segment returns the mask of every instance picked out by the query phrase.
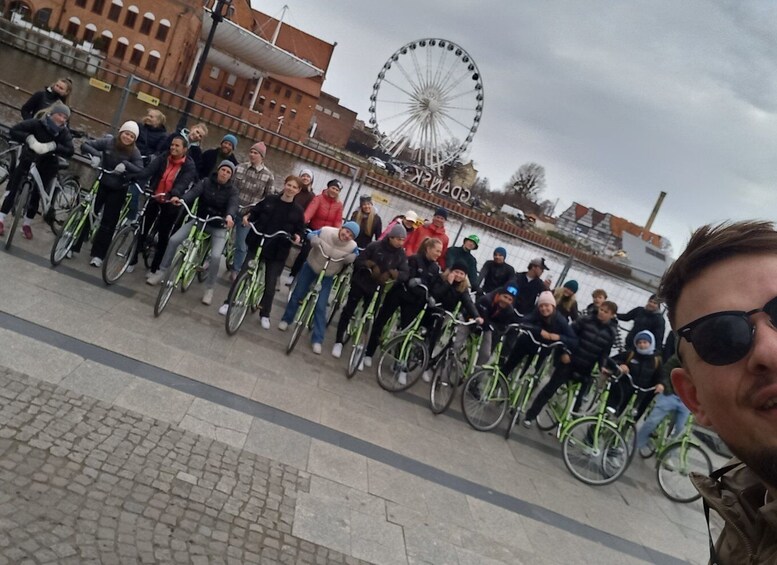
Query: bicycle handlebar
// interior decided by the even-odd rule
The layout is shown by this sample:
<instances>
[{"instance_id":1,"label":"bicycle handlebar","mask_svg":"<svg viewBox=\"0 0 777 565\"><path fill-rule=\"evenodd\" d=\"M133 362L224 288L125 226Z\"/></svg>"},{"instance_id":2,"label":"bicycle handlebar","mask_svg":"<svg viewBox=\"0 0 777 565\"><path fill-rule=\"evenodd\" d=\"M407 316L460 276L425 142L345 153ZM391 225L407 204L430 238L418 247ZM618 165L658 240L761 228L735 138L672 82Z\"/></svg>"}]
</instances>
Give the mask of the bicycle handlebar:
<instances>
[{"instance_id":1,"label":"bicycle handlebar","mask_svg":"<svg viewBox=\"0 0 777 565\"><path fill-rule=\"evenodd\" d=\"M200 218L194 214L184 200L179 198L178 203L184 207L186 211L188 216L196 220L201 221L208 223L212 221L226 221L226 218L218 216L207 216L204 218Z\"/></svg>"},{"instance_id":2,"label":"bicycle handlebar","mask_svg":"<svg viewBox=\"0 0 777 565\"><path fill-rule=\"evenodd\" d=\"M277 231L271 234L267 234L258 231L253 223L249 222L248 226L249 226L254 233L258 236L262 237L265 239L271 239L275 237L280 235L284 235L288 238L291 238L291 234L283 230Z\"/></svg>"},{"instance_id":3,"label":"bicycle handlebar","mask_svg":"<svg viewBox=\"0 0 777 565\"><path fill-rule=\"evenodd\" d=\"M534 336L531 331L521 326L518 333L525 335L529 337L533 343L539 347L546 349L552 349L558 347L565 347L565 344L561 340L555 341L548 343L543 343L542 341L538 341Z\"/></svg>"}]
</instances>

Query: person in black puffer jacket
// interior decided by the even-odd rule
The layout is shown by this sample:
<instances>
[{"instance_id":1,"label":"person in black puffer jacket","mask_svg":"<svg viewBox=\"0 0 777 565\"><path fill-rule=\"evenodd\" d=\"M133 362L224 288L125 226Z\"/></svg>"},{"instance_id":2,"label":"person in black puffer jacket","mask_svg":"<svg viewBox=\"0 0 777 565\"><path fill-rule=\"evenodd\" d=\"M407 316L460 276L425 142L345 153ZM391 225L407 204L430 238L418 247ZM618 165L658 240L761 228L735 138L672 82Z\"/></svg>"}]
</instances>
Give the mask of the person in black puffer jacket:
<instances>
[{"instance_id":1,"label":"person in black puffer jacket","mask_svg":"<svg viewBox=\"0 0 777 565\"><path fill-rule=\"evenodd\" d=\"M190 208L194 201L199 198L199 202L196 213L198 218L204 218L217 216L225 219L223 221L215 220L205 224L204 231L210 235L210 257L207 278L205 282L205 291L202 301L204 305L210 305L213 297L213 290L220 265L221 256L226 242L226 229L232 228L238 209L238 189L231 182L235 167L230 161L224 161L210 178L202 180L185 193L177 188L172 190L170 203L175 205L183 200ZM170 266L179 246L188 236L195 220L189 219L181 228L172 235L158 272L147 280L147 284L154 285L162 281L166 271Z\"/></svg>"},{"instance_id":2,"label":"person in black puffer jacket","mask_svg":"<svg viewBox=\"0 0 777 565\"><path fill-rule=\"evenodd\" d=\"M388 236L382 240L369 243L359 255L355 262L348 298L341 313L337 328L336 338L332 353L333 357L337 358L341 356L346 329L360 301L363 301L365 311L374 292L390 281L396 284L405 282L409 275L408 261L403 248L407 234L405 228L398 224L392 228Z\"/></svg>"},{"instance_id":3,"label":"person in black puffer jacket","mask_svg":"<svg viewBox=\"0 0 777 565\"><path fill-rule=\"evenodd\" d=\"M167 139L167 131L165 126L166 118L164 114L160 111L152 108L148 110L140 124L139 133L136 144L141 154L147 162L159 153L165 153L169 147L164 147L164 144Z\"/></svg>"},{"instance_id":4,"label":"person in black puffer jacket","mask_svg":"<svg viewBox=\"0 0 777 565\"><path fill-rule=\"evenodd\" d=\"M408 279L406 283L394 285L387 294L376 317L366 350L364 362L366 367L370 367L373 355L377 349L383 329L398 308L400 311L400 327L404 328L411 323L422 307L427 298L427 291L422 288L424 286L430 289L433 283L440 274L440 268L437 260L442 253L442 242L435 238L427 238L421 245L417 253L408 258Z\"/></svg>"},{"instance_id":5,"label":"person in black puffer jacket","mask_svg":"<svg viewBox=\"0 0 777 565\"><path fill-rule=\"evenodd\" d=\"M572 380L582 380L583 384L577 396L574 411L579 410L580 404L590 386L591 380L591 373L598 362L600 366L609 355L615 340L615 334L611 322L617 312L617 305L613 302L607 301L602 303L596 317L582 317L575 321L571 327L578 337L578 344L571 354L564 353L560 357L560 361L556 367L549 381L537 395L525 416L524 425L530 428L533 421L551 398L562 385Z\"/></svg>"},{"instance_id":6,"label":"person in black puffer jacket","mask_svg":"<svg viewBox=\"0 0 777 565\"><path fill-rule=\"evenodd\" d=\"M634 385L644 389L659 385L662 377L662 366L660 354L656 351L656 338L649 330L643 330L636 334L632 344L633 350L628 350L612 358L619 366L622 372L630 375ZM622 413L632 395L637 393L635 422L640 419L658 391L635 391L628 379L624 375L611 390L608 400L608 406L614 408L618 417Z\"/></svg>"},{"instance_id":7,"label":"person in black puffer jacket","mask_svg":"<svg viewBox=\"0 0 777 565\"><path fill-rule=\"evenodd\" d=\"M655 294L649 297L648 301L644 307L637 307L624 314L619 315L619 320L624 321L633 321L633 325L626 338L626 348L633 351L635 349L634 342L635 336L640 332L644 330L650 331L657 342L655 345L656 350L660 353L663 343L665 331L665 320L663 314L660 310L660 301Z\"/></svg>"},{"instance_id":8,"label":"person in black puffer jacket","mask_svg":"<svg viewBox=\"0 0 777 565\"><path fill-rule=\"evenodd\" d=\"M0 208L0 236L4 233L5 216L13 206L16 195L32 164L36 163L37 168L44 186L49 187L58 172L58 156L69 158L75 153L72 137L67 127L67 122L70 116L70 109L62 103L55 103L43 118L24 120L11 128L9 134L11 140L24 144L20 159L9 180L5 197ZM25 239L32 239L31 223L38 209L40 198L39 190L33 189L22 228Z\"/></svg>"},{"instance_id":9,"label":"person in black puffer jacket","mask_svg":"<svg viewBox=\"0 0 777 565\"><path fill-rule=\"evenodd\" d=\"M493 260L489 260L485 262L480 272L477 286L480 288L483 293L489 293L499 288L505 287L515 276L515 270L510 264L506 263L506 256L507 252L504 247L498 247L494 249Z\"/></svg>"},{"instance_id":10,"label":"person in black puffer jacket","mask_svg":"<svg viewBox=\"0 0 777 565\"><path fill-rule=\"evenodd\" d=\"M27 101L23 105L21 109L22 118L25 120L41 117L36 115L37 113L47 109L57 102L67 105L69 96L72 92L72 79L65 77L61 77L43 90L33 93Z\"/></svg>"}]
</instances>

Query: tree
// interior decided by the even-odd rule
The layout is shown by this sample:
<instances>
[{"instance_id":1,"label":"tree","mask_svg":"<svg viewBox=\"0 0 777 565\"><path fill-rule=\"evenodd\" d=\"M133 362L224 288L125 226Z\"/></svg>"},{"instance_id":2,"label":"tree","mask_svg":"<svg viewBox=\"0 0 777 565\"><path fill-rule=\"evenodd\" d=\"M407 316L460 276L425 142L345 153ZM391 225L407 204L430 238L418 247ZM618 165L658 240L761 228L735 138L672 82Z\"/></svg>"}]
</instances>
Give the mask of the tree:
<instances>
[{"instance_id":1,"label":"tree","mask_svg":"<svg viewBox=\"0 0 777 565\"><path fill-rule=\"evenodd\" d=\"M505 191L514 195L518 200L536 202L546 185L545 170L543 166L533 162L524 164L513 174L508 182L504 187Z\"/></svg>"}]
</instances>

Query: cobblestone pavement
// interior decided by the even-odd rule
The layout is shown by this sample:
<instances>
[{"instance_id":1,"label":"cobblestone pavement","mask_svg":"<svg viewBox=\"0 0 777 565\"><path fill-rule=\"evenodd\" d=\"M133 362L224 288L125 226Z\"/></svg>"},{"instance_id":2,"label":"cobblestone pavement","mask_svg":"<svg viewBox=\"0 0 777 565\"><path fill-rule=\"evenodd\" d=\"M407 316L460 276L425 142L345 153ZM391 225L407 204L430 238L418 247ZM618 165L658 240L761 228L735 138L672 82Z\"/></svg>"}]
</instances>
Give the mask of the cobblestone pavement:
<instances>
[{"instance_id":1,"label":"cobblestone pavement","mask_svg":"<svg viewBox=\"0 0 777 565\"><path fill-rule=\"evenodd\" d=\"M145 416L31 378L7 369L0 371L0 563L235 563L363 563L356 559L300 539L291 534L297 493L309 491L310 474Z\"/></svg>"}]
</instances>

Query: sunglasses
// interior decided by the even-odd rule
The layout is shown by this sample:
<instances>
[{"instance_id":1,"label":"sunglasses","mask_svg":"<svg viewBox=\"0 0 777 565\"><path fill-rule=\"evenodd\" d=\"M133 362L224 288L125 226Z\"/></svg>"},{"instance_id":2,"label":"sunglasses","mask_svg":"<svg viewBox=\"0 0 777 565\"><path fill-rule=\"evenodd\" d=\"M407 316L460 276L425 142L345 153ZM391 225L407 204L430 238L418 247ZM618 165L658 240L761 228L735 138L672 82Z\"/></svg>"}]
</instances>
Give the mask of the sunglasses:
<instances>
[{"instance_id":1,"label":"sunglasses","mask_svg":"<svg viewBox=\"0 0 777 565\"><path fill-rule=\"evenodd\" d=\"M704 316L678 329L677 335L692 344L696 352L703 361L713 366L722 366L735 363L746 357L752 347L755 333L755 326L749 318L756 313L763 312L767 314L772 324L777 326L777 296L761 308L748 311L723 311Z\"/></svg>"}]
</instances>

